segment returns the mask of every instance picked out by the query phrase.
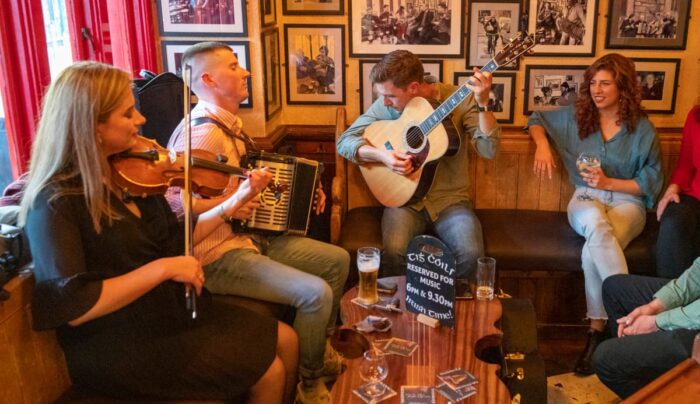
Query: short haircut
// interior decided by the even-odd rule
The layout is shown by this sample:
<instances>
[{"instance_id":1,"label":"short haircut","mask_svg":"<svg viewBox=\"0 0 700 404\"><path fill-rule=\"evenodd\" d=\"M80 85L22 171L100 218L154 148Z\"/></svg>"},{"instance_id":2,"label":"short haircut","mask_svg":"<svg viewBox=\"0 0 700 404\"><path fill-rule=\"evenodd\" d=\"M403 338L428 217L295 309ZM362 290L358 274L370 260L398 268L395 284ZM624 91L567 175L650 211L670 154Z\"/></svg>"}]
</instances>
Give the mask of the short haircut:
<instances>
[{"instance_id":1,"label":"short haircut","mask_svg":"<svg viewBox=\"0 0 700 404\"><path fill-rule=\"evenodd\" d=\"M419 58L412 53L406 50L395 50L384 56L381 61L374 66L370 73L370 79L375 83L383 83L389 81L397 88L405 89L414 81L419 83L423 82L424 71L423 66Z\"/></svg>"},{"instance_id":2,"label":"short haircut","mask_svg":"<svg viewBox=\"0 0 700 404\"><path fill-rule=\"evenodd\" d=\"M210 41L206 42L202 42L195 44L191 46L186 49L183 55L182 62L182 67L188 64L192 65L191 60L197 56L209 53L212 53L218 50L223 49L230 51L232 51L231 47L227 44L223 42L215 41Z\"/></svg>"}]
</instances>

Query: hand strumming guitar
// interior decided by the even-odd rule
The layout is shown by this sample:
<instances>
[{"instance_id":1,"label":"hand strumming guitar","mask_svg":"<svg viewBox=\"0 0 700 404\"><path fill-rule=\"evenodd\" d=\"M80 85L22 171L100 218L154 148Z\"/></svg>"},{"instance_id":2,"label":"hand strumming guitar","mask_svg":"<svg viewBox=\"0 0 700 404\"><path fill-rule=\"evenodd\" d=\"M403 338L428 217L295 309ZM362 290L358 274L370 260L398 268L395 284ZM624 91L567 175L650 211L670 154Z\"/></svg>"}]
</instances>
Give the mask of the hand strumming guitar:
<instances>
[{"instance_id":1,"label":"hand strumming guitar","mask_svg":"<svg viewBox=\"0 0 700 404\"><path fill-rule=\"evenodd\" d=\"M412 159L412 156L406 153L393 150L382 151L382 157L381 162L387 167L391 169L394 173L402 175L408 175L412 173L416 168Z\"/></svg>"}]
</instances>

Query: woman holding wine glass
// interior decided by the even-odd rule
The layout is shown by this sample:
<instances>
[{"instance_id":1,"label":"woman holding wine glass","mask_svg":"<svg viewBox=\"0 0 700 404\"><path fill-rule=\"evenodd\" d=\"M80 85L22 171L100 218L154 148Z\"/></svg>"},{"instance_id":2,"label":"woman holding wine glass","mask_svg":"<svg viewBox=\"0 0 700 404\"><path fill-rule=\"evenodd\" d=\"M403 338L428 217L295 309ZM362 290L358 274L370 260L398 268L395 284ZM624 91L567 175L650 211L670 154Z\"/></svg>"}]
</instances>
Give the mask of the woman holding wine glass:
<instances>
[{"instance_id":1,"label":"woman holding wine glass","mask_svg":"<svg viewBox=\"0 0 700 404\"><path fill-rule=\"evenodd\" d=\"M608 54L598 59L585 71L580 93L575 105L551 111L538 111L532 114L528 122L529 132L537 146L533 168L536 175L551 177L552 170L556 165L550 146L551 141L567 170L570 180L576 189L567 209L569 222L575 231L586 239L581 256L586 288L587 316L590 321L587 343L573 370L580 375L592 374L591 359L596 347L605 337L605 324L607 317L602 298L602 283L608 276L628 272L623 249L644 229L647 209L653 207L663 183L659 144L655 128L641 108L641 94L637 81L634 63L620 54ZM592 163L579 165L576 160L580 157Z\"/></svg>"}]
</instances>

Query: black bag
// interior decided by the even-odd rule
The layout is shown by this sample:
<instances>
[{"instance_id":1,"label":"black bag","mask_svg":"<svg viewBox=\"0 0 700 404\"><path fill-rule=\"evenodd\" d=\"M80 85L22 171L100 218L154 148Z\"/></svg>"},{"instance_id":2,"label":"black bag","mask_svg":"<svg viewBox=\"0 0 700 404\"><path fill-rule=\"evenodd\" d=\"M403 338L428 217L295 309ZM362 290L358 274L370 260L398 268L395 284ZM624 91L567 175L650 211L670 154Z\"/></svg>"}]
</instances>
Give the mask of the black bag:
<instances>
[{"instance_id":1,"label":"black bag","mask_svg":"<svg viewBox=\"0 0 700 404\"><path fill-rule=\"evenodd\" d=\"M520 394L520 403L524 404L533 403L538 404L547 402L547 387L544 360L538 353L536 319L533 305L528 299L504 298L500 300L502 305L502 315L499 328L504 332L501 347L502 366L501 371L501 379L506 385L513 399Z\"/></svg>"},{"instance_id":2,"label":"black bag","mask_svg":"<svg viewBox=\"0 0 700 404\"><path fill-rule=\"evenodd\" d=\"M136 107L147 121L141 128L141 134L145 137L156 140L161 146L166 147L172 132L183 118L184 105L183 80L171 72L162 73L156 76L152 72L142 71L141 75L145 78L134 80L135 90Z\"/></svg>"},{"instance_id":3,"label":"black bag","mask_svg":"<svg viewBox=\"0 0 700 404\"><path fill-rule=\"evenodd\" d=\"M0 300L7 300L9 297L9 293L1 288L8 282L15 276L16 276L21 268L30 261L30 256L27 244L22 232L19 228L13 226L2 224L0 230Z\"/></svg>"}]
</instances>

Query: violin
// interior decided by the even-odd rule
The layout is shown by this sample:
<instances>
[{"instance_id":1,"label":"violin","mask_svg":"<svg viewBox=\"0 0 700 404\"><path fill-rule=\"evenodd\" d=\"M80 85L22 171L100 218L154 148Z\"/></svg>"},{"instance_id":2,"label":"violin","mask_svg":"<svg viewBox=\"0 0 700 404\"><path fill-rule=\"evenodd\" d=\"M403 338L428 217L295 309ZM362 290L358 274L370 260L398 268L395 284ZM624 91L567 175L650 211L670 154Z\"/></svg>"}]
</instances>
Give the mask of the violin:
<instances>
[{"instance_id":1,"label":"violin","mask_svg":"<svg viewBox=\"0 0 700 404\"><path fill-rule=\"evenodd\" d=\"M130 149L109 157L113 180L126 197L144 197L150 195L165 194L168 188L174 186L183 187L185 180L185 160L183 151L176 153L161 146L153 140L137 135L137 143ZM246 179L248 170L226 164L228 159L224 156L219 155L203 150L193 149L191 160L191 171L192 191L204 196L212 197L222 195L228 186L231 174Z\"/></svg>"}]
</instances>

